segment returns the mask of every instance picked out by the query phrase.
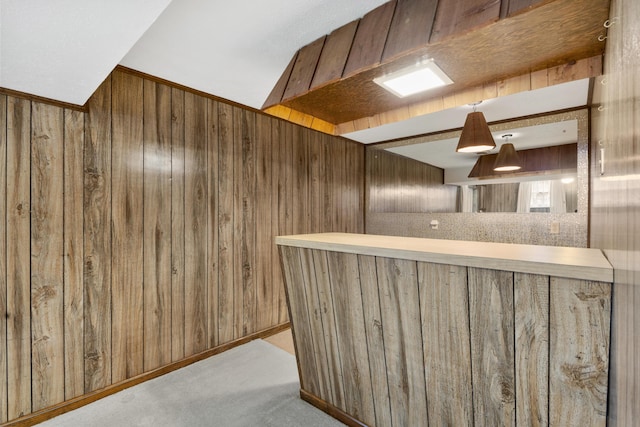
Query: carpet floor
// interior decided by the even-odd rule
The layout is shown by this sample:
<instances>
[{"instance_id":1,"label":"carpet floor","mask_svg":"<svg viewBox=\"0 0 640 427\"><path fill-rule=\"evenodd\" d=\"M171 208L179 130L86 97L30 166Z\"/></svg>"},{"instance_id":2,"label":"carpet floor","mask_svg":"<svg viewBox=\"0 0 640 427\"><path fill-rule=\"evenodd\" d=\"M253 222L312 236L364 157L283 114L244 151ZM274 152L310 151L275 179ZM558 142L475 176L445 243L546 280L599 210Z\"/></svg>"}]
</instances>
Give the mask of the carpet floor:
<instances>
[{"instance_id":1,"label":"carpet floor","mask_svg":"<svg viewBox=\"0 0 640 427\"><path fill-rule=\"evenodd\" d=\"M255 340L246 344L122 391L85 406L42 423L38 427L74 427L149 426L160 427L199 426L242 427L246 426L287 427L310 426L335 427L344 425L300 399L298 373L294 356L262 340Z\"/></svg>"}]
</instances>

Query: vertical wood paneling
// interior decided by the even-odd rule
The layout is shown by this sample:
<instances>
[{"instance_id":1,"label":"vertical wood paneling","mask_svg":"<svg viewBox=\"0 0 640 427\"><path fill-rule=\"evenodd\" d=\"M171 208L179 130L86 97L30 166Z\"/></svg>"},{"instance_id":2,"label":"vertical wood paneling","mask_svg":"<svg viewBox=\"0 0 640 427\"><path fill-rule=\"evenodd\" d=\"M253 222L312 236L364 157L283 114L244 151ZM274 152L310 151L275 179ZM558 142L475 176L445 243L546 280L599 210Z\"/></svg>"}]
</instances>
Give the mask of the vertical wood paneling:
<instances>
[{"instance_id":1,"label":"vertical wood paneling","mask_svg":"<svg viewBox=\"0 0 640 427\"><path fill-rule=\"evenodd\" d=\"M436 11L439 2L436 0L398 0L388 34L382 58L385 62L408 50L419 47L428 43L430 37Z\"/></svg>"},{"instance_id":2,"label":"vertical wood paneling","mask_svg":"<svg viewBox=\"0 0 640 427\"><path fill-rule=\"evenodd\" d=\"M432 43L437 42L455 34L463 33L498 20L500 16L501 1L497 0L460 0L453 2L439 2L436 15L430 42Z\"/></svg>"},{"instance_id":3,"label":"vertical wood paneling","mask_svg":"<svg viewBox=\"0 0 640 427\"><path fill-rule=\"evenodd\" d=\"M171 218L171 266L172 270L171 281L171 335L172 345L171 353L172 361L183 359L185 348L184 326L185 314L185 184L185 163L184 120L185 116L184 105L184 91L172 88L171 93Z\"/></svg>"},{"instance_id":4,"label":"vertical wood paneling","mask_svg":"<svg viewBox=\"0 0 640 427\"><path fill-rule=\"evenodd\" d=\"M358 20L349 23L335 30L327 37L321 54L318 61L311 85L310 89L314 89L335 80L339 79L342 75L354 38L355 33L358 26Z\"/></svg>"},{"instance_id":5,"label":"vertical wood paneling","mask_svg":"<svg viewBox=\"0 0 640 427\"><path fill-rule=\"evenodd\" d=\"M171 362L171 210L163 207L171 197L171 88L146 80L144 84L144 206L144 223L143 227L144 239L144 364L145 372Z\"/></svg>"},{"instance_id":6,"label":"vertical wood paneling","mask_svg":"<svg viewBox=\"0 0 640 427\"><path fill-rule=\"evenodd\" d=\"M13 419L31 412L32 399L31 394L31 327L30 304L30 211L31 207L30 192L30 140L31 106L29 101L8 96L7 109L7 161L6 165L7 205L6 240L7 260L7 345L8 395L8 418Z\"/></svg>"},{"instance_id":7,"label":"vertical wood paneling","mask_svg":"<svg viewBox=\"0 0 640 427\"><path fill-rule=\"evenodd\" d=\"M611 288L609 284L558 278L552 278L550 285L550 314L549 425L578 426L606 426L609 341L610 309L610 298Z\"/></svg>"},{"instance_id":8,"label":"vertical wood paneling","mask_svg":"<svg viewBox=\"0 0 640 427\"><path fill-rule=\"evenodd\" d=\"M323 322L322 307L318 291L314 259L312 250L301 248L299 252L301 266L302 280L300 284L303 288L305 300L304 303L308 309L308 313L310 325L311 339L317 369L314 375L318 378L318 396L325 401L332 401L333 395L331 385L329 365L325 343L325 335Z\"/></svg>"},{"instance_id":9,"label":"vertical wood paneling","mask_svg":"<svg viewBox=\"0 0 640 427\"><path fill-rule=\"evenodd\" d=\"M424 375L424 361L420 323L420 313L417 268L415 261L386 258L376 258L383 332L392 421L393 425L428 425L426 385Z\"/></svg>"},{"instance_id":10,"label":"vertical wood paneling","mask_svg":"<svg viewBox=\"0 0 640 427\"><path fill-rule=\"evenodd\" d=\"M466 267L418 262L418 270L421 317L428 413L430 425L473 425L472 379L470 344L469 308Z\"/></svg>"},{"instance_id":11,"label":"vertical wood paneling","mask_svg":"<svg viewBox=\"0 0 640 427\"><path fill-rule=\"evenodd\" d=\"M284 100L299 95L308 91L325 41L325 35L306 46L300 49L296 57L294 65L282 98Z\"/></svg>"},{"instance_id":12,"label":"vertical wood paneling","mask_svg":"<svg viewBox=\"0 0 640 427\"><path fill-rule=\"evenodd\" d=\"M503 271L468 268L468 275L471 345L473 394L475 423L482 425L515 425L515 389L513 320L513 273Z\"/></svg>"},{"instance_id":13,"label":"vertical wood paneling","mask_svg":"<svg viewBox=\"0 0 640 427\"><path fill-rule=\"evenodd\" d=\"M358 26L347 61L343 75L343 77L347 77L367 67L379 64L382 54L396 4L395 0L385 3L367 14L360 20Z\"/></svg>"},{"instance_id":14,"label":"vertical wood paneling","mask_svg":"<svg viewBox=\"0 0 640 427\"><path fill-rule=\"evenodd\" d=\"M317 373L317 368L310 326L309 312L307 310L304 283L300 280L303 276L300 258L300 249L298 248L280 246L278 250L282 252L281 260L288 298L296 303L290 305L291 317L293 324L292 331L295 338L296 357L299 361L299 371L301 388L316 395L319 395L319 387Z\"/></svg>"},{"instance_id":15,"label":"vertical wood paneling","mask_svg":"<svg viewBox=\"0 0 640 427\"><path fill-rule=\"evenodd\" d=\"M63 204L64 214L64 348L65 384L64 388L66 400L82 395L84 391L84 325L83 321L84 307L83 284L83 219L84 215L83 204L84 115L79 111L64 110L64 199Z\"/></svg>"},{"instance_id":16,"label":"vertical wood paneling","mask_svg":"<svg viewBox=\"0 0 640 427\"><path fill-rule=\"evenodd\" d=\"M244 265L246 253L246 249L243 245L245 236L243 212L243 208L244 196L243 192L244 186L244 167L243 163L244 149L244 136L243 131L247 130L243 126L244 115L242 110L237 107L232 107L233 133L233 164L234 172L232 206L232 216L234 225L232 239L234 250L234 256L232 262L232 268L234 280L237 285L233 287L233 298L234 302L233 311L233 338L236 339L240 337L242 333L244 321L244 297L245 277Z\"/></svg>"},{"instance_id":17,"label":"vertical wood paneling","mask_svg":"<svg viewBox=\"0 0 640 427\"><path fill-rule=\"evenodd\" d=\"M111 384L112 341L111 328L112 323L111 304L111 119L111 77L109 77L88 101L89 111L86 116L84 158L84 325L85 394Z\"/></svg>"},{"instance_id":18,"label":"vertical wood paneling","mask_svg":"<svg viewBox=\"0 0 640 427\"><path fill-rule=\"evenodd\" d=\"M243 110L241 119L242 151L242 207L241 211L242 219L242 275L243 307L242 328L241 337L256 331L256 326L255 322L257 313L256 300L256 273L255 269L256 263L256 253L255 249L256 237L256 182L255 113Z\"/></svg>"},{"instance_id":19,"label":"vertical wood paneling","mask_svg":"<svg viewBox=\"0 0 640 427\"><path fill-rule=\"evenodd\" d=\"M332 294L338 342L338 350L341 356L342 374L344 383L345 411L368 425L375 425L375 412L373 398L373 392L369 367L369 359L364 322L364 313L360 288L360 280L357 255L332 252L327 252L328 269L332 284L348 283L352 286L332 286Z\"/></svg>"},{"instance_id":20,"label":"vertical wood paneling","mask_svg":"<svg viewBox=\"0 0 640 427\"><path fill-rule=\"evenodd\" d=\"M185 308L185 356L196 354L206 349L208 340L207 327L207 220L207 158L206 154L207 146L207 99L187 92L185 98Z\"/></svg>"},{"instance_id":21,"label":"vertical wood paneling","mask_svg":"<svg viewBox=\"0 0 640 427\"><path fill-rule=\"evenodd\" d=\"M515 273L514 292L515 317L514 321L515 326L516 400L516 425L547 426L549 421L549 396L548 392L549 370L549 276Z\"/></svg>"},{"instance_id":22,"label":"vertical wood paneling","mask_svg":"<svg viewBox=\"0 0 640 427\"><path fill-rule=\"evenodd\" d=\"M107 78L87 104L86 113L0 96L0 268L0 310L7 311L0 321L0 422L10 420L119 383L126 379L289 320L283 282L273 245L275 235L311 230L340 229L356 232L361 222L362 146L252 112L119 70ZM330 310L319 314L331 330L321 332L317 345L336 347L338 342L326 257L318 273L328 288L317 294L317 302ZM326 381L343 381L340 360L326 360ZM342 170L349 161L354 163L349 173ZM317 264L308 259L308 271ZM345 402L344 392L337 400Z\"/></svg>"},{"instance_id":23,"label":"vertical wood paneling","mask_svg":"<svg viewBox=\"0 0 640 427\"><path fill-rule=\"evenodd\" d=\"M218 125L219 129L218 140L219 179L218 188L219 209L218 214L219 242L218 262L219 304L219 338L221 345L234 339L234 270L233 266L234 254L234 217L233 213L234 187L234 148L233 110L230 105L220 104L218 110Z\"/></svg>"},{"instance_id":24,"label":"vertical wood paneling","mask_svg":"<svg viewBox=\"0 0 640 427\"><path fill-rule=\"evenodd\" d=\"M323 342L326 353L326 361L328 377L328 384L331 388L330 393L332 403L341 410L346 410L344 388L344 380L340 355L338 348L338 334L331 288L331 279L329 273L329 267L327 257L324 251L316 250L312 250L313 259L317 290L320 315L324 333Z\"/></svg>"},{"instance_id":25,"label":"vertical wood paneling","mask_svg":"<svg viewBox=\"0 0 640 427\"><path fill-rule=\"evenodd\" d=\"M256 254L255 287L256 291L255 300L256 309L255 330L263 330L271 324L271 315L276 308L277 300L274 300L274 292L277 296L277 288L275 284L279 282L273 280L273 269L278 269L271 262L275 246L272 236L278 235L273 233L272 225L278 223L272 220L273 206L272 202L273 198L272 170L277 168L273 165L272 154L276 145L272 143L272 127L273 121L264 115L256 115L255 149L256 153L256 186L255 190L256 202L255 206L256 234L255 248L261 248Z\"/></svg>"},{"instance_id":26,"label":"vertical wood paneling","mask_svg":"<svg viewBox=\"0 0 640 427\"><path fill-rule=\"evenodd\" d=\"M7 217L6 213L7 191L6 181L7 175L7 131L7 96L0 94L0 423L7 422L7 401L8 397L7 376L7 321L8 317L7 294L7 271L6 266L7 254L6 237Z\"/></svg>"},{"instance_id":27,"label":"vertical wood paneling","mask_svg":"<svg viewBox=\"0 0 640 427\"><path fill-rule=\"evenodd\" d=\"M64 399L64 359L63 270L64 266L63 243L64 141L64 117L62 108L35 103L32 107L31 132L31 310L31 332L32 410L37 411Z\"/></svg>"},{"instance_id":28,"label":"vertical wood paneling","mask_svg":"<svg viewBox=\"0 0 640 427\"><path fill-rule=\"evenodd\" d=\"M112 379L115 383L144 372L143 359L144 326L143 321L144 305L143 284L143 176L144 163L143 142L143 80L139 77L121 72L114 72L112 79L112 193L112 287L111 291L112 307Z\"/></svg>"},{"instance_id":29,"label":"vertical wood paneling","mask_svg":"<svg viewBox=\"0 0 640 427\"><path fill-rule=\"evenodd\" d=\"M207 100L208 106L207 135L207 159L208 163L207 172L208 198L207 209L207 255L207 289L208 301L207 305L208 337L208 347L214 347L220 343L218 327L219 317L219 299L218 290L219 286L218 277L218 249L219 245L218 236L218 213L219 209L218 200L219 161L218 156L218 107L219 103L212 100Z\"/></svg>"},{"instance_id":30,"label":"vertical wood paneling","mask_svg":"<svg viewBox=\"0 0 640 427\"><path fill-rule=\"evenodd\" d=\"M365 327L369 355L377 355L369 358L370 371L375 409L375 426L388 426L392 425L391 411L389 395L389 384L387 378L387 370L383 332L383 325L378 288L372 285L378 283L376 264L376 257L361 255L358 256Z\"/></svg>"}]
</instances>

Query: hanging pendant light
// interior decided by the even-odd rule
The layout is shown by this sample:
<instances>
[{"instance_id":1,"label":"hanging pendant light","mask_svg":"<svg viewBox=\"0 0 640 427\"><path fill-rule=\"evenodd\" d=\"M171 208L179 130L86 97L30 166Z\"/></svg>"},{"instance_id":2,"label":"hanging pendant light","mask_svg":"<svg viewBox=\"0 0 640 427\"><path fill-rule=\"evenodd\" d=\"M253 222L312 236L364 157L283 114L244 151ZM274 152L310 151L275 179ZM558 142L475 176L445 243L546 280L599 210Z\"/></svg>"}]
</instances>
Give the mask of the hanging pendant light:
<instances>
[{"instance_id":1,"label":"hanging pendant light","mask_svg":"<svg viewBox=\"0 0 640 427\"><path fill-rule=\"evenodd\" d=\"M473 153L491 150L497 146L490 131L484 115L480 112L476 112L476 106L482 102L482 101L473 104L473 111L467 115L457 147L455 152Z\"/></svg>"},{"instance_id":2,"label":"hanging pendant light","mask_svg":"<svg viewBox=\"0 0 640 427\"><path fill-rule=\"evenodd\" d=\"M508 138L512 136L512 134L506 134L501 137L506 141L502 145L499 152L494 164L494 171L500 172L513 171L521 169L522 167L519 157L512 143L508 143Z\"/></svg>"}]
</instances>

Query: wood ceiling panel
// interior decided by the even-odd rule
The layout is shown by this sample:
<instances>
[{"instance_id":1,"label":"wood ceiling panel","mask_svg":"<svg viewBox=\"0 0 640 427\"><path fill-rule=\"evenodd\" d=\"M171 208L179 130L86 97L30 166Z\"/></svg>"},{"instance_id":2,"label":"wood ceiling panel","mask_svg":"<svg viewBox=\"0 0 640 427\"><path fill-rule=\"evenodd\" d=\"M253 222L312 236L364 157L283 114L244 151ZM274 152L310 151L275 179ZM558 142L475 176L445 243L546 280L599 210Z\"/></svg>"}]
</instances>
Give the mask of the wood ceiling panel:
<instances>
[{"instance_id":1,"label":"wood ceiling panel","mask_svg":"<svg viewBox=\"0 0 640 427\"><path fill-rule=\"evenodd\" d=\"M380 63L386 40L396 4L395 0L382 5L365 15L360 21L357 30L344 72L344 76L350 76L359 71L376 66Z\"/></svg>"},{"instance_id":2,"label":"wood ceiling panel","mask_svg":"<svg viewBox=\"0 0 640 427\"><path fill-rule=\"evenodd\" d=\"M500 16L501 0L459 0L451 2L440 2L438 8L431 36L430 42L434 43L456 34L460 34L475 28L483 26L498 20Z\"/></svg>"},{"instance_id":3,"label":"wood ceiling panel","mask_svg":"<svg viewBox=\"0 0 640 427\"><path fill-rule=\"evenodd\" d=\"M598 41L598 36L604 33L603 22L608 18L609 0L554 0L534 9L457 36L453 36L412 51L391 61L287 100L283 104L298 111L318 117L331 123L338 124L347 122L418 103L476 86L494 82L508 78L602 54L604 50L604 42ZM423 56L431 56L455 83L446 87L401 99L385 91L373 82L374 78L412 64Z\"/></svg>"},{"instance_id":4,"label":"wood ceiling panel","mask_svg":"<svg viewBox=\"0 0 640 427\"><path fill-rule=\"evenodd\" d=\"M325 41L325 36L306 46L299 51L290 77L283 95L283 99L287 99L299 95L308 91Z\"/></svg>"},{"instance_id":5,"label":"wood ceiling panel","mask_svg":"<svg viewBox=\"0 0 640 427\"><path fill-rule=\"evenodd\" d=\"M327 38L321 53L311 86L312 90L317 87L342 77L343 72L351 47L358 24L357 20L352 22L339 28L331 33Z\"/></svg>"},{"instance_id":6,"label":"wood ceiling panel","mask_svg":"<svg viewBox=\"0 0 640 427\"><path fill-rule=\"evenodd\" d=\"M438 0L398 0L387 38L382 60L387 61L413 48L427 44L429 40L438 4Z\"/></svg>"}]
</instances>

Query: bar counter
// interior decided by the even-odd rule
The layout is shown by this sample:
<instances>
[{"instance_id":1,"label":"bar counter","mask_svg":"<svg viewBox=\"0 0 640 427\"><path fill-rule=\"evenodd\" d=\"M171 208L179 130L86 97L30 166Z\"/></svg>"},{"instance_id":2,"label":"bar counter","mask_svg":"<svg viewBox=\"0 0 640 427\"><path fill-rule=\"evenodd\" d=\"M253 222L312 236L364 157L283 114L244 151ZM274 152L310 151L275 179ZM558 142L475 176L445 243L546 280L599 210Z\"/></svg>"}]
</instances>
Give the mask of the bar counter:
<instances>
[{"instance_id":1,"label":"bar counter","mask_svg":"<svg viewBox=\"0 0 640 427\"><path fill-rule=\"evenodd\" d=\"M594 426L606 424L611 284L614 271L599 249L537 246L336 233L277 237L300 376L302 398L347 424L355 426L530 425Z\"/></svg>"}]
</instances>

